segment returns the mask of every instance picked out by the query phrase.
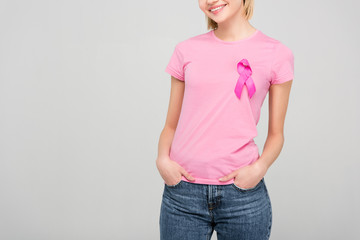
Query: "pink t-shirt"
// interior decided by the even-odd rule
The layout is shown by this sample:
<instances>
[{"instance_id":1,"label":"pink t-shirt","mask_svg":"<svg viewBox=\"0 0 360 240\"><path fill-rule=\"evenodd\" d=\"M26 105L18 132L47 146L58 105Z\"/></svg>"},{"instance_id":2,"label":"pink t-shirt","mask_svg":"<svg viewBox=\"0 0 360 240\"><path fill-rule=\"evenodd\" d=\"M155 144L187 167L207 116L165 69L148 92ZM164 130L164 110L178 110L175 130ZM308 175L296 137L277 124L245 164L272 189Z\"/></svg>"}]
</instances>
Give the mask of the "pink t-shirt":
<instances>
[{"instance_id":1,"label":"pink t-shirt","mask_svg":"<svg viewBox=\"0 0 360 240\"><path fill-rule=\"evenodd\" d=\"M280 41L266 35L258 30L249 37L238 41L224 41L216 37L213 30L187 39L178 43L175 48L165 71L180 80L184 81L185 89L181 112L178 123L170 150L170 158L178 163L196 179L192 183L221 185L233 183L234 179L224 182L219 181L218 179L241 167L251 164L259 158L259 150L253 139L257 134L257 124L259 120L261 107L271 84L278 84L294 79L294 57L292 51ZM246 59L247 63L241 71L247 66L250 66L252 73L243 87L239 99L234 90L240 76L244 76L239 73L237 66L242 59ZM255 86L256 90L250 99L250 90L251 81ZM189 182L183 175L182 180Z\"/></svg>"}]
</instances>

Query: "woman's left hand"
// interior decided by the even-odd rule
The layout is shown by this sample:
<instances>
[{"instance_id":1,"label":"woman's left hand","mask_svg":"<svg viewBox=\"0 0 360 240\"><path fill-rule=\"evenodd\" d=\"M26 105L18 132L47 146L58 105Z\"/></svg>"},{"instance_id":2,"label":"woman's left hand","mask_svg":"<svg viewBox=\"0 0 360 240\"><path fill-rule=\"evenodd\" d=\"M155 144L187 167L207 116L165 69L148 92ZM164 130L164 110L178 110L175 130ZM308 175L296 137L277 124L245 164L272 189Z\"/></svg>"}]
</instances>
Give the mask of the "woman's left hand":
<instances>
[{"instance_id":1,"label":"woman's left hand","mask_svg":"<svg viewBox=\"0 0 360 240\"><path fill-rule=\"evenodd\" d=\"M265 175L268 169L265 165L258 161L259 159L258 160L251 164L244 167L240 168L225 176L219 179L219 181L227 181L231 179L231 178L235 178L234 181L237 186L247 189L256 186Z\"/></svg>"}]
</instances>

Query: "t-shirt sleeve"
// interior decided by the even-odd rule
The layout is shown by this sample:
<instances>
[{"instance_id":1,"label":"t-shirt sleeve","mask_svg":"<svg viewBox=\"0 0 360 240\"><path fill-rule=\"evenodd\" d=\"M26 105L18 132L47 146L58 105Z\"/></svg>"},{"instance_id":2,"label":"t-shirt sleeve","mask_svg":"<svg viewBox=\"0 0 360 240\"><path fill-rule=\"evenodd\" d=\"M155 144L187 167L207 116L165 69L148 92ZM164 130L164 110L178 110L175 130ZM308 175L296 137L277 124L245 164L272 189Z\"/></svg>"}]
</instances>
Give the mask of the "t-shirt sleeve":
<instances>
[{"instance_id":1,"label":"t-shirt sleeve","mask_svg":"<svg viewBox=\"0 0 360 240\"><path fill-rule=\"evenodd\" d=\"M274 55L273 63L271 73L271 84L278 84L283 83L287 81L293 80L294 76L294 56L291 50L285 45L280 42L276 47Z\"/></svg>"},{"instance_id":2,"label":"t-shirt sleeve","mask_svg":"<svg viewBox=\"0 0 360 240\"><path fill-rule=\"evenodd\" d=\"M178 79L182 81L184 81L184 60L183 55L180 50L179 48L179 44L177 44L168 63L168 64L166 67L165 72L166 72Z\"/></svg>"}]
</instances>

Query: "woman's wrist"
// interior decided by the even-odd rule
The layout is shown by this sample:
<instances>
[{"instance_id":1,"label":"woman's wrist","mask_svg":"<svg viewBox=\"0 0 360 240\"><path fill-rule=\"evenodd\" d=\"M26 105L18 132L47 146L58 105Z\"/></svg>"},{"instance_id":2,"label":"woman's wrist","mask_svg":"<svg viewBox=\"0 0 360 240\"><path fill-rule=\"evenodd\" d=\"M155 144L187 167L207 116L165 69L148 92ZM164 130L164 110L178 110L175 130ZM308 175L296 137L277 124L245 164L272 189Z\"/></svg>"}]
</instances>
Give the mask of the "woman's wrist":
<instances>
[{"instance_id":1,"label":"woman's wrist","mask_svg":"<svg viewBox=\"0 0 360 240\"><path fill-rule=\"evenodd\" d=\"M266 173L269 168L269 165L260 158L258 160L253 163L254 167L258 169L259 169L259 170L262 174L264 177Z\"/></svg>"}]
</instances>

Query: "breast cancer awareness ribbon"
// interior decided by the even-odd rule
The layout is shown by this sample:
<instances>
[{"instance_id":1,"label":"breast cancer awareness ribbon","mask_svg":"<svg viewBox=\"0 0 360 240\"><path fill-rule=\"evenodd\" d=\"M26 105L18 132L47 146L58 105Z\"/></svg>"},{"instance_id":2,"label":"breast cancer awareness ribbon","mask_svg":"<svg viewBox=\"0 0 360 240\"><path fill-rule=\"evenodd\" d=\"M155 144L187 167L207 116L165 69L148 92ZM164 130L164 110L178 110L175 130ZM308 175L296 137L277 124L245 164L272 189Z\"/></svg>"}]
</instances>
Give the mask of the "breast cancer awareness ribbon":
<instances>
[{"instance_id":1,"label":"breast cancer awareness ribbon","mask_svg":"<svg viewBox=\"0 0 360 240\"><path fill-rule=\"evenodd\" d=\"M248 94L250 98L253 96L256 90L254 82L252 78L251 79L252 72L251 68L247 59L243 59L237 63L237 71L239 74L240 75L237 81L234 91L237 97L240 99L242 91L244 85L246 85L248 90Z\"/></svg>"}]
</instances>

